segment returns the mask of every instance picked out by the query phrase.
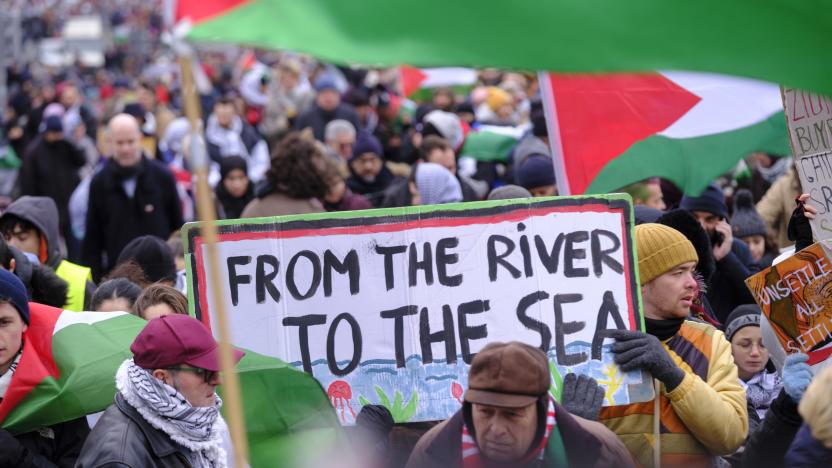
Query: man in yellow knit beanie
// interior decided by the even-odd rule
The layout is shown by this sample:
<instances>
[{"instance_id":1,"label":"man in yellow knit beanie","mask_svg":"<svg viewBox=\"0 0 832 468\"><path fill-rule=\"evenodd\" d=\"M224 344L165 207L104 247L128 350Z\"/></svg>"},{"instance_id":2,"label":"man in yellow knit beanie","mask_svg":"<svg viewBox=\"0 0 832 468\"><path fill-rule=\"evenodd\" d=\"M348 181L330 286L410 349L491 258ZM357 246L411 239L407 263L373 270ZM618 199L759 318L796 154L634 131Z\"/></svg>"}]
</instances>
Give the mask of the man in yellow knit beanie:
<instances>
[{"instance_id":1,"label":"man in yellow knit beanie","mask_svg":"<svg viewBox=\"0 0 832 468\"><path fill-rule=\"evenodd\" d=\"M722 333L710 325L688 319L696 288L694 274L698 259L695 249L683 234L670 227L659 224L642 224L635 227L636 246L646 332L618 331L611 335L617 340L612 349L616 361L623 370L646 370L654 377L657 401L603 408L599 419L620 437L636 459L644 466L712 466L714 456L733 453L747 437L748 425L745 392L739 382L730 344ZM657 406L660 414L658 425L654 419Z\"/></svg>"}]
</instances>

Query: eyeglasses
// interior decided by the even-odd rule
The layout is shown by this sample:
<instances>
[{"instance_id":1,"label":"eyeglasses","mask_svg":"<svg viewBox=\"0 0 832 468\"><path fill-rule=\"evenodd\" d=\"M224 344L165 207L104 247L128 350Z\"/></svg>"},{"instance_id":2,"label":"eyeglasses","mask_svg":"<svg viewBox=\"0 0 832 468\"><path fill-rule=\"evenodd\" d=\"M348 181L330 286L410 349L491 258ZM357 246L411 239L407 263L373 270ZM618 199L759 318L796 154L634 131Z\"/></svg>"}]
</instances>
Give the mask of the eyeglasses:
<instances>
[{"instance_id":1,"label":"eyeglasses","mask_svg":"<svg viewBox=\"0 0 832 468\"><path fill-rule=\"evenodd\" d=\"M170 367L166 370L177 371L182 371L191 372L196 374L201 375L205 383L209 383L214 380L218 373L217 371L211 371L206 369L191 367Z\"/></svg>"}]
</instances>

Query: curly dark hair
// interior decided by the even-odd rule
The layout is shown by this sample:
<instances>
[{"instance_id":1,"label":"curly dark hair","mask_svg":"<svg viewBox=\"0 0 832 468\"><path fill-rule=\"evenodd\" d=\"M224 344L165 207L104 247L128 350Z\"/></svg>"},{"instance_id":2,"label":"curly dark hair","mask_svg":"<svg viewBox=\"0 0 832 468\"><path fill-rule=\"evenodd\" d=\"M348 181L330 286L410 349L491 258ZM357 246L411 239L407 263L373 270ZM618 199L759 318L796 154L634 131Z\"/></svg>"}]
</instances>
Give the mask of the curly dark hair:
<instances>
[{"instance_id":1,"label":"curly dark hair","mask_svg":"<svg viewBox=\"0 0 832 468\"><path fill-rule=\"evenodd\" d=\"M294 198L323 198L329 189L324 174L324 156L314 141L300 133L294 132L286 136L276 147L271 156L271 166L266 175L269 183L278 191Z\"/></svg>"}]
</instances>

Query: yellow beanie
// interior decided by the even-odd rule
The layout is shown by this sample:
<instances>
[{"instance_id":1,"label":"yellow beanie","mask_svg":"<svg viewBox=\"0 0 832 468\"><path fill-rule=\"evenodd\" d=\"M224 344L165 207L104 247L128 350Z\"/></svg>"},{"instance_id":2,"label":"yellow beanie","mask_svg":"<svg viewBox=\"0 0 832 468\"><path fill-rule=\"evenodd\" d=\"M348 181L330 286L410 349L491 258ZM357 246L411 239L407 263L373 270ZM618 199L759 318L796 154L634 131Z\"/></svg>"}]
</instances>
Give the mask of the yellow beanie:
<instances>
[{"instance_id":1,"label":"yellow beanie","mask_svg":"<svg viewBox=\"0 0 832 468\"><path fill-rule=\"evenodd\" d=\"M492 111L496 112L499 108L503 106L512 104L512 98L510 94L503 90L497 87L488 87L487 90L487 96L486 101L488 106Z\"/></svg>"},{"instance_id":2,"label":"yellow beanie","mask_svg":"<svg viewBox=\"0 0 832 468\"><path fill-rule=\"evenodd\" d=\"M698 262L698 256L691 242L680 232L670 227L661 224L649 223L635 226L636 248L637 252L640 284L644 285L657 277L686 262Z\"/></svg>"}]
</instances>

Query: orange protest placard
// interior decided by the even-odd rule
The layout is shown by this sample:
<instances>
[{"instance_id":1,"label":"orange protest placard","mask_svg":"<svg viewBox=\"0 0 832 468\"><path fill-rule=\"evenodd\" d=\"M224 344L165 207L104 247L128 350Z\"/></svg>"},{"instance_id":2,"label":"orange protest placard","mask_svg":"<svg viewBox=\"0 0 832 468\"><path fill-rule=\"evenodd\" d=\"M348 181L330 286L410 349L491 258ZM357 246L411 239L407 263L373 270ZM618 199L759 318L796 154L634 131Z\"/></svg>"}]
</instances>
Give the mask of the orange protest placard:
<instances>
[{"instance_id":1,"label":"orange protest placard","mask_svg":"<svg viewBox=\"0 0 832 468\"><path fill-rule=\"evenodd\" d=\"M832 352L832 259L828 250L831 245L820 241L777 264L746 279L746 283L773 329L779 342L786 354L801 352L810 356L809 364L816 364L826 360Z\"/></svg>"}]
</instances>

